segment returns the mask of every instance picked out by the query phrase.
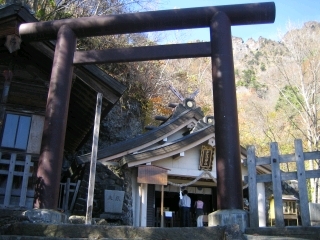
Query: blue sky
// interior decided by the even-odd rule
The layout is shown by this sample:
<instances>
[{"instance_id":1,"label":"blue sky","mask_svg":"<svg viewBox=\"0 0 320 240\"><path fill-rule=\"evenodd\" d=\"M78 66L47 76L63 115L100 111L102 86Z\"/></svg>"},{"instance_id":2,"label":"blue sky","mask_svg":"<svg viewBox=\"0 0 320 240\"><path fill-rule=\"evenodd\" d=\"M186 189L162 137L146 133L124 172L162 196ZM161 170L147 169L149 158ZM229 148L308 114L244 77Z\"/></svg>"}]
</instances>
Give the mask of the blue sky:
<instances>
[{"instance_id":1,"label":"blue sky","mask_svg":"<svg viewBox=\"0 0 320 240\"><path fill-rule=\"evenodd\" d=\"M276 18L274 24L246 25L248 26L236 26L232 27L232 35L236 37L241 37L245 42L248 38L252 38L256 40L261 36L270 39L279 40L279 32L283 33L287 31L288 22L291 22L295 26L302 26L303 23L312 20L320 22L320 0L276 0L272 1L246 0L245 1L241 0L163 0L159 10L166 9L199 7L208 6L214 6L236 4L264 2L274 2L276 6ZM189 30L183 32L179 31L179 38L186 38L181 41L200 40L209 41L209 29L199 29L191 31ZM171 31L176 37L178 32Z\"/></svg>"}]
</instances>

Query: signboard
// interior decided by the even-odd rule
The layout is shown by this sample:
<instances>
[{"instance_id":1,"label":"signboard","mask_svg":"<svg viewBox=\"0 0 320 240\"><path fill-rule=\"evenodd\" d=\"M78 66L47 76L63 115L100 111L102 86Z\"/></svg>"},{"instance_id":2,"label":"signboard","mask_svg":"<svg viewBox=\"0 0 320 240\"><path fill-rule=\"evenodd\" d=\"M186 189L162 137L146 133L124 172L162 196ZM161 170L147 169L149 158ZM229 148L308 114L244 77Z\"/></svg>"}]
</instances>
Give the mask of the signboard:
<instances>
[{"instance_id":1,"label":"signboard","mask_svg":"<svg viewBox=\"0 0 320 240\"><path fill-rule=\"evenodd\" d=\"M138 183L156 184L159 185L167 185L167 173L168 169L156 166L150 165L143 165L138 167L138 177L137 179Z\"/></svg>"},{"instance_id":2,"label":"signboard","mask_svg":"<svg viewBox=\"0 0 320 240\"><path fill-rule=\"evenodd\" d=\"M212 169L214 154L214 148L213 148L209 145L202 145L201 150L199 165L199 170L206 170L211 171Z\"/></svg>"},{"instance_id":3,"label":"signboard","mask_svg":"<svg viewBox=\"0 0 320 240\"><path fill-rule=\"evenodd\" d=\"M105 202L104 211L107 213L122 213L122 209L124 196L125 191L109 190L105 190Z\"/></svg>"}]
</instances>

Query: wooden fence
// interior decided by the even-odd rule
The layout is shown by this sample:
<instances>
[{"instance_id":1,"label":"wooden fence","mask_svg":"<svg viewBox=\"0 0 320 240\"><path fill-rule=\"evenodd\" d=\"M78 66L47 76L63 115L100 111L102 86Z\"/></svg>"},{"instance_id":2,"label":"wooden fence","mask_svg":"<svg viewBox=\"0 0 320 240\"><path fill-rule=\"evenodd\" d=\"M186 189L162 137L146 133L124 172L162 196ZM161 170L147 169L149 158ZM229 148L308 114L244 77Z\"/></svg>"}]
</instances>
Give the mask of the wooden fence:
<instances>
[{"instance_id":1,"label":"wooden fence","mask_svg":"<svg viewBox=\"0 0 320 240\"><path fill-rule=\"evenodd\" d=\"M32 181L33 166L34 164L31 160L32 156L27 154L13 153L0 152L0 208L21 209L26 209L31 208L33 204L34 192Z\"/></svg>"},{"instance_id":2,"label":"wooden fence","mask_svg":"<svg viewBox=\"0 0 320 240\"><path fill-rule=\"evenodd\" d=\"M34 193L34 182L32 179L34 172L34 162L32 161L32 157L38 158L38 156L33 156L29 154L10 152L0 152L0 209L13 209L11 210L29 209L33 209ZM70 182L69 177L65 183L60 183L60 187L58 209L62 210L66 212L72 211L75 203L78 191L81 181L79 180L75 183Z\"/></svg>"},{"instance_id":3,"label":"wooden fence","mask_svg":"<svg viewBox=\"0 0 320 240\"><path fill-rule=\"evenodd\" d=\"M79 180L75 183L70 182L70 178L68 178L66 183L60 183L60 187L58 205L58 209L62 210L65 212L72 212L76 199L78 192L80 186L81 180Z\"/></svg>"},{"instance_id":4,"label":"wooden fence","mask_svg":"<svg viewBox=\"0 0 320 240\"><path fill-rule=\"evenodd\" d=\"M266 157L261 157L259 158L255 156L255 150L254 146L249 146L247 150L248 183L249 193L250 211L249 215L250 221L250 228L259 228L258 206L257 183L272 182L273 187L272 187L274 199L275 219L275 227L284 227L284 220L282 196L282 186L281 181L294 180L298 180L299 197L300 205L300 214L302 226L310 226L310 217L308 200L307 179L312 178L320 178L320 169L316 170L305 170L305 160L311 160L320 159L320 151L312 152L303 152L302 141L298 139L294 141L295 149L295 154L279 155L278 143L270 143L270 156ZM290 162L295 162L297 170L296 172L282 172L280 169L280 163L288 163ZM267 174L257 175L256 167L260 165L271 165L272 174Z\"/></svg>"}]
</instances>

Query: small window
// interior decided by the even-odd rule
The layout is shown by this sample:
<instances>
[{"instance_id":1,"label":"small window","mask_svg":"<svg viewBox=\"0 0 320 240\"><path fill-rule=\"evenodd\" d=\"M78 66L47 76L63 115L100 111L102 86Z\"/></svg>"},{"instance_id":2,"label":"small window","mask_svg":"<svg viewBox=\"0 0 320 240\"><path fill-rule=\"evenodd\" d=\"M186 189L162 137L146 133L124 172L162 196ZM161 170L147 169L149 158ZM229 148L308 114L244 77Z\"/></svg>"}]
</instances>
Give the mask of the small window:
<instances>
[{"instance_id":1,"label":"small window","mask_svg":"<svg viewBox=\"0 0 320 240\"><path fill-rule=\"evenodd\" d=\"M26 116L14 114L7 114L6 117L5 122L2 139L1 146L2 147L14 148L17 149L26 150L27 148L28 141L30 128L31 118L30 116Z\"/></svg>"}]
</instances>

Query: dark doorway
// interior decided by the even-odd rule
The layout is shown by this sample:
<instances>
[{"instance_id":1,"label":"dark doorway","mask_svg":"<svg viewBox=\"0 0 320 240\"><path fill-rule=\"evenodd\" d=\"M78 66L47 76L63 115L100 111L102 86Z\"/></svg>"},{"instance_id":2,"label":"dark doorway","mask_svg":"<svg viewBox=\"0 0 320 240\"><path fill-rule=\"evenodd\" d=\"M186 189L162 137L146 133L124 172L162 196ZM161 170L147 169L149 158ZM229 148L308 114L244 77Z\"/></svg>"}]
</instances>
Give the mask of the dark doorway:
<instances>
[{"instance_id":1,"label":"dark doorway","mask_svg":"<svg viewBox=\"0 0 320 240\"><path fill-rule=\"evenodd\" d=\"M180 213L179 204L180 196L179 192L172 192L164 191L164 208L165 214L164 212L165 219L164 223L165 227L180 227ZM211 194L204 194L190 193L188 194L191 199L191 211L190 209L192 227L196 227L196 223L195 214L194 204L198 197L201 196L204 203L204 212L205 216L217 209L217 201L216 203L217 195L217 191L215 186L211 188ZM160 216L161 202L161 191L155 191L155 227L160 227L161 215ZM208 218L204 217L204 225L207 226L207 219Z\"/></svg>"}]
</instances>

